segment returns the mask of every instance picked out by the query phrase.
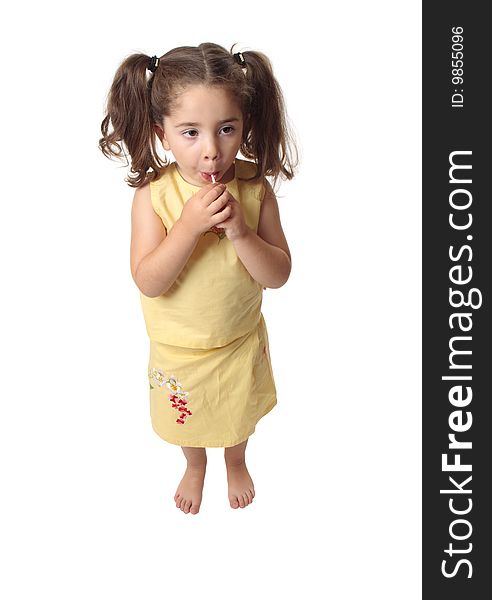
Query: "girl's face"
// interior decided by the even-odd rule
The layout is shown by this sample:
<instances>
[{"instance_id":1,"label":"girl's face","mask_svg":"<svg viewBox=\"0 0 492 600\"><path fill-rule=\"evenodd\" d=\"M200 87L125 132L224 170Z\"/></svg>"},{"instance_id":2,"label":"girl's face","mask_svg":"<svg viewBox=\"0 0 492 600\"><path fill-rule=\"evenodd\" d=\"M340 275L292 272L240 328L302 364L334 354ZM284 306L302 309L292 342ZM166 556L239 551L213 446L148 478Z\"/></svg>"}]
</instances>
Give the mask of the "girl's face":
<instances>
[{"instance_id":1,"label":"girl's face","mask_svg":"<svg viewBox=\"0 0 492 600\"><path fill-rule=\"evenodd\" d=\"M234 161L242 141L243 125L243 118L240 108L230 93L220 87L209 87L202 85L191 85L180 95L171 116L164 116L163 129L158 127L157 132L166 150L170 150L174 155L179 173L189 183L196 186L203 187L212 181L210 174L214 174L216 179L226 183L234 178Z\"/></svg>"}]
</instances>

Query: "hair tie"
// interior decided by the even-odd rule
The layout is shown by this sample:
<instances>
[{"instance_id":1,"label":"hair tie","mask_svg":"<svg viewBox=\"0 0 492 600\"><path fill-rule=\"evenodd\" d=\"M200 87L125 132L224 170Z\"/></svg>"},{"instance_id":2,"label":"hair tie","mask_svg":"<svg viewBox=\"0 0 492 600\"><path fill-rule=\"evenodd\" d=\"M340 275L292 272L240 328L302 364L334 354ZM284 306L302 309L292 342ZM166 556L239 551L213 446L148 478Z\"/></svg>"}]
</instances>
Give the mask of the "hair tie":
<instances>
[{"instance_id":1,"label":"hair tie","mask_svg":"<svg viewBox=\"0 0 492 600\"><path fill-rule=\"evenodd\" d=\"M245 66L247 66L242 53L240 52L236 53L233 56L236 62L244 69L247 67Z\"/></svg>"},{"instance_id":2,"label":"hair tie","mask_svg":"<svg viewBox=\"0 0 492 600\"><path fill-rule=\"evenodd\" d=\"M154 56L149 59L149 64L147 68L153 73L157 70L159 63L159 58L156 56Z\"/></svg>"}]
</instances>

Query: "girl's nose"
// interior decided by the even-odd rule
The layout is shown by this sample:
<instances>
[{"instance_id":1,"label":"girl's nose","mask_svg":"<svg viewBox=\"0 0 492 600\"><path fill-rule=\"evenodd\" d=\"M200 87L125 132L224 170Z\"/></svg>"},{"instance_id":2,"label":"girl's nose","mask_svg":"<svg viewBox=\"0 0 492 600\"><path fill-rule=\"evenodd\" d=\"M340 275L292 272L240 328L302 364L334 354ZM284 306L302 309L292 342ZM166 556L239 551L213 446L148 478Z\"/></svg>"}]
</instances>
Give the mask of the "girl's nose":
<instances>
[{"instance_id":1,"label":"girl's nose","mask_svg":"<svg viewBox=\"0 0 492 600\"><path fill-rule=\"evenodd\" d=\"M218 152L215 150L210 150L206 152L205 151L204 158L206 158L208 160L214 160L217 158Z\"/></svg>"},{"instance_id":2,"label":"girl's nose","mask_svg":"<svg viewBox=\"0 0 492 600\"><path fill-rule=\"evenodd\" d=\"M218 148L215 142L210 140L204 147L204 158L208 159L209 160L214 160L217 158L218 154Z\"/></svg>"}]
</instances>

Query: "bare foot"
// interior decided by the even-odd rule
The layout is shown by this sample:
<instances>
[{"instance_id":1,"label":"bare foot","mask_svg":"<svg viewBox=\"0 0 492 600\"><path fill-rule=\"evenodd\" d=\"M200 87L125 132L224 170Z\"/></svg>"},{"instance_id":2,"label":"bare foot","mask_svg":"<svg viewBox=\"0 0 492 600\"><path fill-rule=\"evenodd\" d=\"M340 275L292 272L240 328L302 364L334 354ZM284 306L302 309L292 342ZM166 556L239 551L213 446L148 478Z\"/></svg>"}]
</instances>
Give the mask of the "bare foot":
<instances>
[{"instance_id":1,"label":"bare foot","mask_svg":"<svg viewBox=\"0 0 492 600\"><path fill-rule=\"evenodd\" d=\"M235 509L239 507L243 508L252 502L255 495L253 482L246 467L245 463L232 465L227 464L228 494L231 507Z\"/></svg>"},{"instance_id":2,"label":"bare foot","mask_svg":"<svg viewBox=\"0 0 492 600\"><path fill-rule=\"evenodd\" d=\"M177 489L174 499L176 503L176 507L187 513L198 514L202 498L202 493L206 468L206 464L202 466L187 466L185 473Z\"/></svg>"}]
</instances>

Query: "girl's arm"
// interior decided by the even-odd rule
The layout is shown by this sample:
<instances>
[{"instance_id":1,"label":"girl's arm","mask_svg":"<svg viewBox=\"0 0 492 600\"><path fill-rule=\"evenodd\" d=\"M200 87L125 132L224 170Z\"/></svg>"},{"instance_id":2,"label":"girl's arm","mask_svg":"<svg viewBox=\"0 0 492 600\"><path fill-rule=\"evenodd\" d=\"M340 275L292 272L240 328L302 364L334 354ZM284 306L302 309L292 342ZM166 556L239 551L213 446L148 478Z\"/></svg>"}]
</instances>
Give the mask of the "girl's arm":
<instances>
[{"instance_id":1,"label":"girl's arm","mask_svg":"<svg viewBox=\"0 0 492 600\"><path fill-rule=\"evenodd\" d=\"M278 288L284 285L290 276L291 268L291 255L281 224L278 206L274 192L267 180L265 194L262 202L257 233L247 226L242 237L233 239L232 242L241 261L252 277L264 287Z\"/></svg>"},{"instance_id":2,"label":"girl's arm","mask_svg":"<svg viewBox=\"0 0 492 600\"><path fill-rule=\"evenodd\" d=\"M131 220L132 225L130 259L132 276L138 288L145 296L156 297L166 293L173 284L187 262L198 242L200 236L195 236L186 229L178 219L168 234L160 218L153 209L150 196L150 184L136 190L133 202Z\"/></svg>"}]
</instances>

